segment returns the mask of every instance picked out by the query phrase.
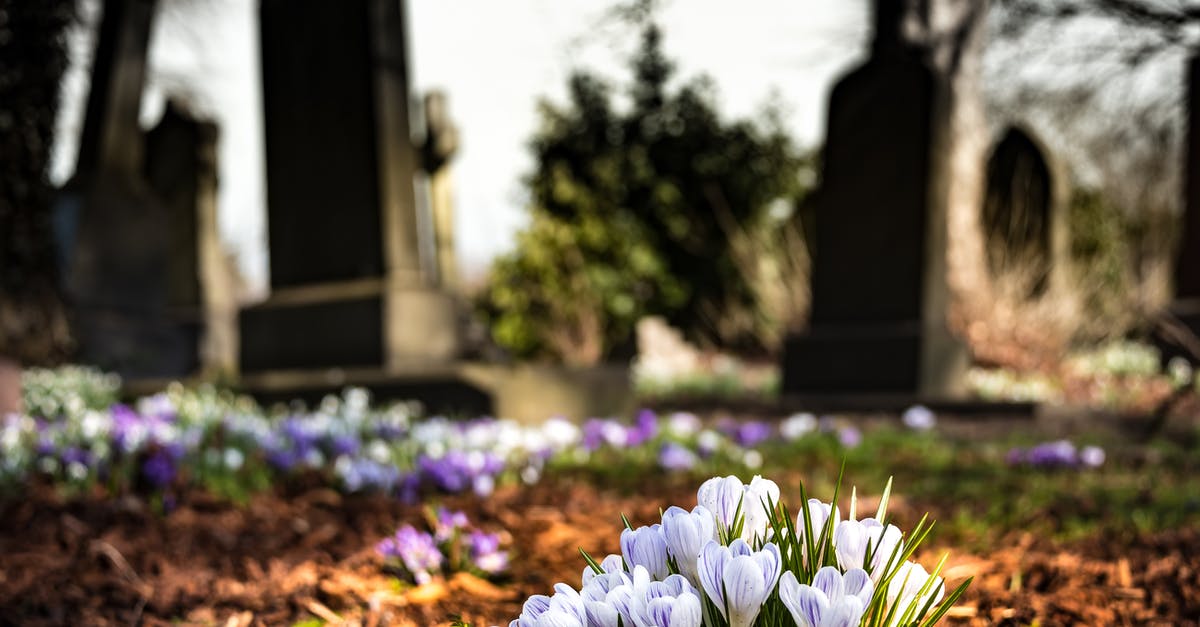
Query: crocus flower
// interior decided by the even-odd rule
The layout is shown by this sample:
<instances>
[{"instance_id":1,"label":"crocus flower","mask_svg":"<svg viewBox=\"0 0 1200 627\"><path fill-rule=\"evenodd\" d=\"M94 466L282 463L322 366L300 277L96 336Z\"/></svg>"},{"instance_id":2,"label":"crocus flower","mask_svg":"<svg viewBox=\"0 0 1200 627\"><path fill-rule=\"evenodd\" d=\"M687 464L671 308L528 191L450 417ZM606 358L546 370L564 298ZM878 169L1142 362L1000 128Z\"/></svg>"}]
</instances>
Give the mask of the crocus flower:
<instances>
[{"instance_id":1,"label":"crocus flower","mask_svg":"<svg viewBox=\"0 0 1200 627\"><path fill-rule=\"evenodd\" d=\"M658 433L657 415L653 411L646 409L640 410L635 418L635 424L628 429L626 433L626 440L625 445L630 447L637 446L655 437Z\"/></svg>"},{"instance_id":2,"label":"crocus flower","mask_svg":"<svg viewBox=\"0 0 1200 627\"><path fill-rule=\"evenodd\" d=\"M749 484L744 484L735 476L708 479L698 489L698 503L714 514L720 529L728 532L736 523L735 515L740 507L743 523L741 538L749 542L766 537L768 529L770 514L767 507L778 502L780 493L777 484L770 480L764 479L756 475Z\"/></svg>"},{"instance_id":3,"label":"crocus flower","mask_svg":"<svg viewBox=\"0 0 1200 627\"><path fill-rule=\"evenodd\" d=\"M588 627L618 627L620 620L632 620L628 613L632 598L632 578L622 570L617 570L596 574L589 568L587 572L592 572L593 577L585 578L585 584L580 593L584 603ZM623 616L616 607L621 606L626 612ZM621 588L622 592L612 593Z\"/></svg>"},{"instance_id":4,"label":"crocus flower","mask_svg":"<svg viewBox=\"0 0 1200 627\"><path fill-rule=\"evenodd\" d=\"M602 572L598 574L591 566L585 567L582 572L582 583L584 587L588 586L593 578L602 574L625 573L625 567L622 555L610 554L599 563Z\"/></svg>"},{"instance_id":5,"label":"crocus flower","mask_svg":"<svg viewBox=\"0 0 1200 627\"><path fill-rule=\"evenodd\" d=\"M675 442L665 442L659 452L658 460L659 466L666 470L689 470L695 466L699 461L697 456L691 450L684 446Z\"/></svg>"},{"instance_id":6,"label":"crocus flower","mask_svg":"<svg viewBox=\"0 0 1200 627\"><path fill-rule=\"evenodd\" d=\"M1079 459L1081 464L1086 467L1095 468L1102 466L1106 458L1105 451L1101 448L1097 446L1086 446L1079 452Z\"/></svg>"},{"instance_id":7,"label":"crocus flower","mask_svg":"<svg viewBox=\"0 0 1200 627\"><path fill-rule=\"evenodd\" d=\"M927 605L934 606L944 597L945 587L941 577L935 577L923 594L920 593L931 577L920 564L909 560L900 566L887 588L887 601L889 607L894 607L894 618L891 625L898 626L917 618L916 614ZM906 613L913 612L905 619Z\"/></svg>"},{"instance_id":8,"label":"crocus flower","mask_svg":"<svg viewBox=\"0 0 1200 627\"><path fill-rule=\"evenodd\" d=\"M739 538L726 547L712 540L704 546L698 561L698 574L703 590L732 627L751 627L765 602L773 592L781 574L781 557L776 544L768 543L759 552L752 551L749 545Z\"/></svg>"},{"instance_id":9,"label":"crocus flower","mask_svg":"<svg viewBox=\"0 0 1200 627\"><path fill-rule=\"evenodd\" d=\"M702 612L700 599L692 585L681 575L673 574L660 581L651 581L649 574L644 568L637 566L633 575L632 592L628 613L635 627L700 627L702 620Z\"/></svg>"},{"instance_id":10,"label":"crocus flower","mask_svg":"<svg viewBox=\"0 0 1200 627\"><path fill-rule=\"evenodd\" d=\"M837 436L840 444L847 448L856 448L862 441L862 433L858 428L851 426L845 426L837 430Z\"/></svg>"},{"instance_id":11,"label":"crocus flower","mask_svg":"<svg viewBox=\"0 0 1200 627\"><path fill-rule=\"evenodd\" d=\"M931 429L936 425L936 417L933 411L922 405L916 405L906 409L902 416L902 420L905 426L911 429L923 431Z\"/></svg>"},{"instance_id":12,"label":"crocus flower","mask_svg":"<svg viewBox=\"0 0 1200 627\"><path fill-rule=\"evenodd\" d=\"M500 540L499 535L486 533L478 530L473 530L470 535L468 545L471 562L481 571L488 574L497 574L508 569L508 552L499 550Z\"/></svg>"},{"instance_id":13,"label":"crocus flower","mask_svg":"<svg viewBox=\"0 0 1200 627\"><path fill-rule=\"evenodd\" d=\"M800 584L793 572L789 571L782 575L779 585L779 597L788 609L798 627L857 627L874 591L874 587L867 573L861 569L850 569L843 575L835 567L824 567L817 572L811 585Z\"/></svg>"},{"instance_id":14,"label":"crocus flower","mask_svg":"<svg viewBox=\"0 0 1200 627\"><path fill-rule=\"evenodd\" d=\"M712 513L703 506L697 506L690 512L673 505L662 516L662 529L668 550L675 562L679 572L695 585L699 585L697 570L697 561L704 546L708 541L716 539L715 521Z\"/></svg>"},{"instance_id":15,"label":"crocus flower","mask_svg":"<svg viewBox=\"0 0 1200 627\"><path fill-rule=\"evenodd\" d=\"M520 617L510 622L509 627L587 627L588 621L583 599L577 591L562 583L554 585L555 592L554 596L536 595L529 598L524 605Z\"/></svg>"},{"instance_id":16,"label":"crocus flower","mask_svg":"<svg viewBox=\"0 0 1200 627\"><path fill-rule=\"evenodd\" d=\"M435 514L436 521L434 535L435 540L440 543L450 540L459 530L466 529L469 525L469 521L465 513L461 511L452 511L444 507L438 507Z\"/></svg>"},{"instance_id":17,"label":"crocus flower","mask_svg":"<svg viewBox=\"0 0 1200 627\"><path fill-rule=\"evenodd\" d=\"M668 417L667 424L667 430L673 435L677 437L689 437L694 435L701 429L702 425L700 419L694 414L686 412L675 412Z\"/></svg>"},{"instance_id":18,"label":"crocus flower","mask_svg":"<svg viewBox=\"0 0 1200 627\"><path fill-rule=\"evenodd\" d=\"M783 420L780 424L780 434L786 440L793 441L815 430L817 426L817 421L814 415L810 413L797 413Z\"/></svg>"},{"instance_id":19,"label":"crocus flower","mask_svg":"<svg viewBox=\"0 0 1200 627\"><path fill-rule=\"evenodd\" d=\"M739 424L734 433L733 438L740 446L747 447L754 447L771 437L773 431L772 426L762 421L752 420Z\"/></svg>"},{"instance_id":20,"label":"crocus flower","mask_svg":"<svg viewBox=\"0 0 1200 627\"><path fill-rule=\"evenodd\" d=\"M433 574L439 571L444 561L444 557L438 549L431 534L417 530L408 524L397 531L393 537L386 538L377 545L376 549L383 557L398 559L418 584L430 583Z\"/></svg>"},{"instance_id":21,"label":"crocus flower","mask_svg":"<svg viewBox=\"0 0 1200 627\"><path fill-rule=\"evenodd\" d=\"M834 535L835 552L839 566L844 569L862 568L870 574L873 581L878 582L894 553L899 553L903 551L901 530L890 524L885 526L873 518L866 518L860 521L848 520L838 522Z\"/></svg>"},{"instance_id":22,"label":"crocus flower","mask_svg":"<svg viewBox=\"0 0 1200 627\"><path fill-rule=\"evenodd\" d=\"M670 574L667 562L667 545L663 533L661 525L656 524L649 526L644 526L635 530L625 529L621 532L620 543L623 556L627 565L632 568L639 565L645 567L653 578L660 581Z\"/></svg>"},{"instance_id":23,"label":"crocus flower","mask_svg":"<svg viewBox=\"0 0 1200 627\"><path fill-rule=\"evenodd\" d=\"M812 541L817 553L814 563L819 563L823 560L825 544L819 544L821 539L832 540L832 532L837 529L840 519L840 510L835 506L829 503L825 503L815 498L810 498L804 508L797 515L795 527L799 536L799 541L804 559L808 560L808 544L805 533L805 512L807 512L813 535ZM833 522L829 535L824 532L827 523L832 514Z\"/></svg>"}]
</instances>

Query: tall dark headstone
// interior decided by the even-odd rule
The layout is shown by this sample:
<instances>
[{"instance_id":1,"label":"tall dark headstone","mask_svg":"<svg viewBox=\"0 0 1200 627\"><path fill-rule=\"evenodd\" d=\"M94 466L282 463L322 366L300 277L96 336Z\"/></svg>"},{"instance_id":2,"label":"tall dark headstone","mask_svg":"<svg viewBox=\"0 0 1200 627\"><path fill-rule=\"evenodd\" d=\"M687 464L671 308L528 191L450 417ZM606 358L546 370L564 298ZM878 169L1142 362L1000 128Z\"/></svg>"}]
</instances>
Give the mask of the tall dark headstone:
<instances>
[{"instance_id":1,"label":"tall dark headstone","mask_svg":"<svg viewBox=\"0 0 1200 627\"><path fill-rule=\"evenodd\" d=\"M64 246L66 292L72 313L72 328L78 342L78 360L121 373L128 378L187 376L198 366L196 350L197 324L176 316L172 310L172 230L177 224L143 175L144 138L138 121L144 82L147 52L155 5L154 0L113 0L104 3L76 172L64 189L59 202L60 241Z\"/></svg>"},{"instance_id":2,"label":"tall dark headstone","mask_svg":"<svg viewBox=\"0 0 1200 627\"><path fill-rule=\"evenodd\" d=\"M433 288L435 274L421 264L413 182L417 156L410 135L405 32L402 3L395 0L262 0L261 32L271 294L267 301L240 312L241 364L243 372L341 367L387 367L407 362L451 359L457 351L456 315L451 300Z\"/></svg>"},{"instance_id":3,"label":"tall dark headstone","mask_svg":"<svg viewBox=\"0 0 1200 627\"><path fill-rule=\"evenodd\" d=\"M919 3L879 0L875 4L875 33L871 58L835 85L830 101L821 186L815 203L811 317L808 332L787 340L783 368L783 392L790 395L868 394L940 396L956 392L964 359L962 350L946 329L946 149L949 126L948 94L920 45L907 40L904 27Z\"/></svg>"},{"instance_id":4,"label":"tall dark headstone","mask_svg":"<svg viewBox=\"0 0 1200 627\"><path fill-rule=\"evenodd\" d=\"M1181 323L1181 328L1169 329L1163 348L1165 356L1186 356L1194 361L1200 361L1200 356L1197 352L1200 342L1200 54L1189 60L1187 77L1188 85L1186 150L1184 180L1184 208L1182 226L1174 278L1174 298L1170 308L1171 315Z\"/></svg>"},{"instance_id":5,"label":"tall dark headstone","mask_svg":"<svg viewBox=\"0 0 1200 627\"><path fill-rule=\"evenodd\" d=\"M1065 260L1063 245L1065 238L1065 186L1043 146L1031 135L1019 128L1009 127L992 151L987 163L985 196L982 208L982 222L989 269L994 277L1010 274L1018 274L1027 297L1041 296L1050 286L1052 273L1064 264L1055 262Z\"/></svg>"}]
</instances>

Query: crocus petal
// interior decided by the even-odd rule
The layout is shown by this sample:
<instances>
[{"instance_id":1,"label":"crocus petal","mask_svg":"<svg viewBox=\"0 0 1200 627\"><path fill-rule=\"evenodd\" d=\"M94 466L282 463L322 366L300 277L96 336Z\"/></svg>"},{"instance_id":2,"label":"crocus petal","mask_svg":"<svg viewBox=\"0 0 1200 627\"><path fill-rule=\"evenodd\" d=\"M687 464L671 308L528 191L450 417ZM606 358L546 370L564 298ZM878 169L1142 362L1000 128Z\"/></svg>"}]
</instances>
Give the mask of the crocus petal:
<instances>
[{"instance_id":1,"label":"crocus petal","mask_svg":"<svg viewBox=\"0 0 1200 627\"><path fill-rule=\"evenodd\" d=\"M702 606L700 599L695 593L689 591L678 596L672 611L668 627L700 627L703 619Z\"/></svg>"},{"instance_id":2,"label":"crocus petal","mask_svg":"<svg viewBox=\"0 0 1200 627\"><path fill-rule=\"evenodd\" d=\"M874 586L868 574L863 570L859 568L854 568L847 571L843 576L843 582L845 595L858 597L865 606L869 604L874 591Z\"/></svg>"},{"instance_id":3,"label":"crocus petal","mask_svg":"<svg viewBox=\"0 0 1200 627\"><path fill-rule=\"evenodd\" d=\"M844 595L845 591L842 574L835 567L827 566L820 569L814 577L811 585L823 592L832 604L838 603Z\"/></svg>"},{"instance_id":4,"label":"crocus petal","mask_svg":"<svg viewBox=\"0 0 1200 627\"><path fill-rule=\"evenodd\" d=\"M807 585L799 584L793 572L789 571L782 576L780 583L780 599L788 609L797 625L801 627L822 627L822 618L829 608L829 602L824 593L817 589Z\"/></svg>"},{"instance_id":5,"label":"crocus petal","mask_svg":"<svg viewBox=\"0 0 1200 627\"><path fill-rule=\"evenodd\" d=\"M856 596L846 596L840 602L831 604L821 622L820 627L859 627L865 607Z\"/></svg>"},{"instance_id":6,"label":"crocus petal","mask_svg":"<svg viewBox=\"0 0 1200 627\"><path fill-rule=\"evenodd\" d=\"M697 564L697 571L701 587L723 616L728 619L726 614L723 575L726 565L731 558L729 549L720 545L717 541L710 541L703 548Z\"/></svg>"},{"instance_id":7,"label":"crocus petal","mask_svg":"<svg viewBox=\"0 0 1200 627\"><path fill-rule=\"evenodd\" d=\"M840 522L836 528L834 536L834 545L838 564L841 569L863 568L866 554L868 538L867 530L860 521L846 520Z\"/></svg>"},{"instance_id":8,"label":"crocus petal","mask_svg":"<svg viewBox=\"0 0 1200 627\"><path fill-rule=\"evenodd\" d=\"M712 513L702 506L698 506L690 513L678 507L669 508L663 515L662 524L663 535L669 551L675 561L679 571L694 584L699 584L696 574L696 562L704 544L715 537L715 522Z\"/></svg>"},{"instance_id":9,"label":"crocus petal","mask_svg":"<svg viewBox=\"0 0 1200 627\"><path fill-rule=\"evenodd\" d=\"M750 627L758 615L766 598L771 592L763 578L762 569L757 561L749 556L738 556L729 561L724 573L724 580L730 627Z\"/></svg>"},{"instance_id":10,"label":"crocus petal","mask_svg":"<svg viewBox=\"0 0 1200 627\"><path fill-rule=\"evenodd\" d=\"M669 573L669 568L667 564L667 545L661 530L661 525L639 527L635 530L626 529L622 531L620 543L625 561L631 568L637 565L644 566L654 579L664 579Z\"/></svg>"},{"instance_id":11,"label":"crocus petal","mask_svg":"<svg viewBox=\"0 0 1200 627\"><path fill-rule=\"evenodd\" d=\"M539 616L534 624L535 627L587 627L577 616L570 612L552 608Z\"/></svg>"},{"instance_id":12,"label":"crocus petal","mask_svg":"<svg viewBox=\"0 0 1200 627\"><path fill-rule=\"evenodd\" d=\"M733 525L735 513L741 503L744 492L744 486L736 476L728 476L721 478L712 478L703 483L698 490L698 503L704 507L712 513L721 527L727 529Z\"/></svg>"},{"instance_id":13,"label":"crocus petal","mask_svg":"<svg viewBox=\"0 0 1200 627\"><path fill-rule=\"evenodd\" d=\"M751 555L759 567L764 583L768 591L773 590L777 582L781 572L782 564L781 556L778 548L774 543L769 543L764 546L762 550Z\"/></svg>"},{"instance_id":14,"label":"crocus petal","mask_svg":"<svg viewBox=\"0 0 1200 627\"><path fill-rule=\"evenodd\" d=\"M588 600L584 602L587 616L587 627L618 627L620 619L620 615L616 609L606 603L602 600Z\"/></svg>"}]
</instances>

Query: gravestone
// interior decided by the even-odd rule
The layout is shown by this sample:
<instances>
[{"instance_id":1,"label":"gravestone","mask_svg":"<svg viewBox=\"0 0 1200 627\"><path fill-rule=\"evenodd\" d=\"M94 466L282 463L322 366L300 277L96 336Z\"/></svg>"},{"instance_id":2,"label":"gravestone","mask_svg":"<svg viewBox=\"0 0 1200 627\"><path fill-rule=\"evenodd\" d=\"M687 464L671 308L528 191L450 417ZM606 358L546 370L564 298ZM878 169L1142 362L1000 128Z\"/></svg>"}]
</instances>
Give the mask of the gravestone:
<instances>
[{"instance_id":1,"label":"gravestone","mask_svg":"<svg viewBox=\"0 0 1200 627\"><path fill-rule=\"evenodd\" d=\"M168 314L183 327L193 329L198 340L190 346L196 351L193 361L209 372L233 372L236 368L236 278L226 261L219 237L217 210L218 173L217 153L219 132L215 123L198 119L176 100L169 100L160 121L146 136L146 179L167 210L172 226L167 235L171 252L166 267L168 273L167 296Z\"/></svg>"},{"instance_id":2,"label":"gravestone","mask_svg":"<svg viewBox=\"0 0 1200 627\"><path fill-rule=\"evenodd\" d=\"M243 372L337 368L387 368L409 363L452 360L458 351L457 320L453 301L435 289L436 270L422 266L413 183L417 156L410 136L405 29L401 3L394 0L264 0L260 6L271 296L265 301L240 313L241 365Z\"/></svg>"},{"instance_id":3,"label":"gravestone","mask_svg":"<svg viewBox=\"0 0 1200 627\"><path fill-rule=\"evenodd\" d=\"M982 221L989 269L993 277L1019 275L1023 296L1031 298L1041 296L1050 287L1052 274L1065 267L1066 251L1066 207L1068 191L1063 174L1048 157L1048 151L1028 133L1016 127L1009 127L991 153L986 170L986 189L982 210Z\"/></svg>"},{"instance_id":4,"label":"gravestone","mask_svg":"<svg viewBox=\"0 0 1200 627\"><path fill-rule=\"evenodd\" d=\"M1169 308L1170 316L1179 323L1170 325L1163 329L1158 341L1165 360L1175 356L1186 357L1194 363L1200 363L1200 54L1190 60L1187 67L1187 126L1184 183L1184 207L1174 279L1174 298Z\"/></svg>"},{"instance_id":5,"label":"gravestone","mask_svg":"<svg viewBox=\"0 0 1200 627\"><path fill-rule=\"evenodd\" d=\"M438 285L449 292L456 292L460 286L454 242L453 179L450 161L458 148L458 130L450 118L446 94L440 91L427 93L424 100L425 140L422 146L422 166L428 176L429 203L432 222Z\"/></svg>"},{"instance_id":6,"label":"gravestone","mask_svg":"<svg viewBox=\"0 0 1200 627\"><path fill-rule=\"evenodd\" d=\"M922 45L909 39L905 29L922 3L879 0L874 4L875 32L871 58L836 84L830 99L822 182L815 201L811 316L808 331L786 341L783 368L783 393L793 395L879 394L941 396L958 392L966 355L946 329L946 227L947 149L951 93L930 65Z\"/></svg>"},{"instance_id":7,"label":"gravestone","mask_svg":"<svg viewBox=\"0 0 1200 627\"><path fill-rule=\"evenodd\" d=\"M171 259L175 257L172 215L143 178L144 137L138 125L146 58L155 2L147 0L115 0L104 3L76 171L61 193L56 209L59 241L63 251L65 291L71 311L72 331L78 343L77 360L120 373L128 378L187 376L197 367L197 324L173 315Z\"/></svg>"}]
</instances>

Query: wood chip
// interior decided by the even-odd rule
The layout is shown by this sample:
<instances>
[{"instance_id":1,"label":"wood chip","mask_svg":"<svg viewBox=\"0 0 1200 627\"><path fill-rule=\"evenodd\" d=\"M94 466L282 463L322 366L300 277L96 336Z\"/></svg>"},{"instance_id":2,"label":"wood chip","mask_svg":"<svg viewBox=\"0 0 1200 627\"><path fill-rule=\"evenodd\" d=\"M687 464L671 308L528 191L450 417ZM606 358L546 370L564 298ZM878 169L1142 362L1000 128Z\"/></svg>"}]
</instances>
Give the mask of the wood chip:
<instances>
[{"instance_id":1,"label":"wood chip","mask_svg":"<svg viewBox=\"0 0 1200 627\"><path fill-rule=\"evenodd\" d=\"M337 614L325 605L314 599L304 599L302 604L309 612L325 621L339 624L343 622L342 617Z\"/></svg>"},{"instance_id":2,"label":"wood chip","mask_svg":"<svg viewBox=\"0 0 1200 627\"><path fill-rule=\"evenodd\" d=\"M1122 558L1118 561L1117 568L1117 577L1118 585L1123 588L1129 588L1133 587L1133 580L1130 565L1128 559Z\"/></svg>"}]
</instances>

